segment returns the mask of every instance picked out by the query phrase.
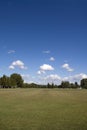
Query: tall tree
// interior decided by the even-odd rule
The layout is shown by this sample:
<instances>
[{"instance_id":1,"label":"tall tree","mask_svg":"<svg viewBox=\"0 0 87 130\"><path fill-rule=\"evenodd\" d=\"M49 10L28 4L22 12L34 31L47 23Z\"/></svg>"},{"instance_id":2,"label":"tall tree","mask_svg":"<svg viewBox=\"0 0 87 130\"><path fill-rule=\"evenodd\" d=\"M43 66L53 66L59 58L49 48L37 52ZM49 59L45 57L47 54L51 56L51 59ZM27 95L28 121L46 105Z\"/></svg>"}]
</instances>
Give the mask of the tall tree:
<instances>
[{"instance_id":1,"label":"tall tree","mask_svg":"<svg viewBox=\"0 0 87 130\"><path fill-rule=\"evenodd\" d=\"M83 88L86 88L87 90L87 77L86 79L82 79L80 84L81 84L82 89Z\"/></svg>"},{"instance_id":2,"label":"tall tree","mask_svg":"<svg viewBox=\"0 0 87 130\"><path fill-rule=\"evenodd\" d=\"M13 73L10 77L10 79L13 84L11 85L18 87L23 87L23 80L21 75L16 73Z\"/></svg>"},{"instance_id":3,"label":"tall tree","mask_svg":"<svg viewBox=\"0 0 87 130\"><path fill-rule=\"evenodd\" d=\"M48 82L47 87L47 88L51 88L51 86Z\"/></svg>"},{"instance_id":4,"label":"tall tree","mask_svg":"<svg viewBox=\"0 0 87 130\"><path fill-rule=\"evenodd\" d=\"M9 77L5 76L7 75L2 75L4 76L0 78L0 84L2 87L3 88L8 88L10 85L10 81Z\"/></svg>"}]
</instances>

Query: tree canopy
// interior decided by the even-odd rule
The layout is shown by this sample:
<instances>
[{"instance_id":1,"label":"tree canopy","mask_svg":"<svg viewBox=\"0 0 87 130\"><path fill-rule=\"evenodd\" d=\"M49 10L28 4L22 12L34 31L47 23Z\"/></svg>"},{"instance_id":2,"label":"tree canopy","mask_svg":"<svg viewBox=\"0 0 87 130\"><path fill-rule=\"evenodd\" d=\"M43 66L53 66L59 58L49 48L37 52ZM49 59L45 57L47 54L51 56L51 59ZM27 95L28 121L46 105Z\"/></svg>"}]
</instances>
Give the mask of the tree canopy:
<instances>
[{"instance_id":1,"label":"tree canopy","mask_svg":"<svg viewBox=\"0 0 87 130\"><path fill-rule=\"evenodd\" d=\"M16 73L14 73L9 77L8 77L5 75L3 75L0 79L0 84L1 88L13 88L18 87L22 88L23 86L23 80L21 75Z\"/></svg>"}]
</instances>

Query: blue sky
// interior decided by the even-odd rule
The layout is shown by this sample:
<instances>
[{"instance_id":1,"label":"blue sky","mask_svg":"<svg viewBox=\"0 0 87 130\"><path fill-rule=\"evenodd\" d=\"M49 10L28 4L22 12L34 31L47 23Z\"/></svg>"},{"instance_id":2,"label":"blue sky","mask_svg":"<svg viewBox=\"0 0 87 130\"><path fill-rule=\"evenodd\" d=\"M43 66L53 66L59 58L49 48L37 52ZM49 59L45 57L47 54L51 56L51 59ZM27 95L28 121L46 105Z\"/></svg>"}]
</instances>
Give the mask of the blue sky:
<instances>
[{"instance_id":1,"label":"blue sky","mask_svg":"<svg viewBox=\"0 0 87 130\"><path fill-rule=\"evenodd\" d=\"M20 73L25 81L26 82L33 82L42 84L46 84L48 82L53 82L57 84L58 84L63 80L68 80L71 82L78 81L78 82L83 78L87 78L87 62L86 58L87 54L87 1L85 0L2 0L4 1L0 1L0 77L4 74L9 75L15 72L16 73Z\"/></svg>"}]
</instances>

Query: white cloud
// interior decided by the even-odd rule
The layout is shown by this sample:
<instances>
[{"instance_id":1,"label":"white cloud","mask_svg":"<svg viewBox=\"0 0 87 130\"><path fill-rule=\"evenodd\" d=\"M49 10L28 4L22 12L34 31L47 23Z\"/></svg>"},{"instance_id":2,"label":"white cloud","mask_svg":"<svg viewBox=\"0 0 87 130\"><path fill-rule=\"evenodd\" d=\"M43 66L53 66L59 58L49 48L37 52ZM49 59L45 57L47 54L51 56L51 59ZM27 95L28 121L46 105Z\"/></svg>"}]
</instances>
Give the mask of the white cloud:
<instances>
[{"instance_id":1,"label":"white cloud","mask_svg":"<svg viewBox=\"0 0 87 130\"><path fill-rule=\"evenodd\" d=\"M36 73L40 75L41 74L45 74L45 71L41 70L40 70Z\"/></svg>"},{"instance_id":2,"label":"white cloud","mask_svg":"<svg viewBox=\"0 0 87 130\"><path fill-rule=\"evenodd\" d=\"M41 75L39 74L45 74L47 70L48 71L51 71L55 69L50 65L48 64L42 64L44 65L40 66L40 68L37 73L37 74Z\"/></svg>"},{"instance_id":3,"label":"white cloud","mask_svg":"<svg viewBox=\"0 0 87 130\"><path fill-rule=\"evenodd\" d=\"M82 73L72 76L71 77L72 80L80 80L84 78L87 78L87 75L83 73Z\"/></svg>"},{"instance_id":4,"label":"white cloud","mask_svg":"<svg viewBox=\"0 0 87 130\"><path fill-rule=\"evenodd\" d=\"M9 69L15 69L15 67L11 65L10 64Z\"/></svg>"},{"instance_id":5,"label":"white cloud","mask_svg":"<svg viewBox=\"0 0 87 130\"><path fill-rule=\"evenodd\" d=\"M47 51L43 51L43 53L48 54L51 52L48 50Z\"/></svg>"},{"instance_id":6,"label":"white cloud","mask_svg":"<svg viewBox=\"0 0 87 130\"><path fill-rule=\"evenodd\" d=\"M41 74L41 73L40 69L37 73L37 74Z\"/></svg>"},{"instance_id":7,"label":"white cloud","mask_svg":"<svg viewBox=\"0 0 87 130\"><path fill-rule=\"evenodd\" d=\"M12 63L9 67L9 69L15 69L15 67L17 67L21 69L27 69L27 68L21 60L19 60L12 62Z\"/></svg>"},{"instance_id":8,"label":"white cloud","mask_svg":"<svg viewBox=\"0 0 87 130\"><path fill-rule=\"evenodd\" d=\"M62 65L62 69L63 68L70 72L74 71L74 69L73 69L69 66L70 65L66 63Z\"/></svg>"},{"instance_id":9,"label":"white cloud","mask_svg":"<svg viewBox=\"0 0 87 130\"><path fill-rule=\"evenodd\" d=\"M52 80L61 80L61 77L59 75L55 74L50 74L52 75L47 75L49 76L45 77L45 80L49 80L47 79Z\"/></svg>"},{"instance_id":10,"label":"white cloud","mask_svg":"<svg viewBox=\"0 0 87 130\"><path fill-rule=\"evenodd\" d=\"M44 65L40 66L40 70L45 71L47 71L54 70L54 69L51 65L47 64L42 64Z\"/></svg>"},{"instance_id":11,"label":"white cloud","mask_svg":"<svg viewBox=\"0 0 87 130\"><path fill-rule=\"evenodd\" d=\"M87 74L81 73L79 74L78 74L71 76L62 78L62 80L67 81L73 82L77 81L78 82L82 79L87 78Z\"/></svg>"},{"instance_id":12,"label":"white cloud","mask_svg":"<svg viewBox=\"0 0 87 130\"><path fill-rule=\"evenodd\" d=\"M22 61L18 60L16 61L15 61L11 64L14 66L24 66L24 63Z\"/></svg>"},{"instance_id":13,"label":"white cloud","mask_svg":"<svg viewBox=\"0 0 87 130\"><path fill-rule=\"evenodd\" d=\"M8 54L15 53L15 50L10 50L9 49Z\"/></svg>"},{"instance_id":14,"label":"white cloud","mask_svg":"<svg viewBox=\"0 0 87 130\"><path fill-rule=\"evenodd\" d=\"M49 61L50 60L51 61L55 61L55 58L54 57L50 57Z\"/></svg>"},{"instance_id":15,"label":"white cloud","mask_svg":"<svg viewBox=\"0 0 87 130\"><path fill-rule=\"evenodd\" d=\"M39 84L45 84L49 83L60 84L61 82L61 77L59 75L55 74L51 74L43 77L39 77L39 81L42 82Z\"/></svg>"}]
</instances>

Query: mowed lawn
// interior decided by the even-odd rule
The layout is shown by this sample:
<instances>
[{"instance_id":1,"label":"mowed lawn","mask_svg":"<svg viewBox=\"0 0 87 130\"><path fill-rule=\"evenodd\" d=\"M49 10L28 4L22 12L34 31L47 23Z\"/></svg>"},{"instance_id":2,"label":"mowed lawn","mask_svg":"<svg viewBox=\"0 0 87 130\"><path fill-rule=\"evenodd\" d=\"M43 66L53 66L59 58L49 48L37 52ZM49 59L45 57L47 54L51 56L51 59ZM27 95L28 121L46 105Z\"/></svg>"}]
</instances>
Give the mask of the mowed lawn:
<instances>
[{"instance_id":1,"label":"mowed lawn","mask_svg":"<svg viewBox=\"0 0 87 130\"><path fill-rule=\"evenodd\" d=\"M56 89L0 89L0 130L87 130L87 90L82 90Z\"/></svg>"}]
</instances>

